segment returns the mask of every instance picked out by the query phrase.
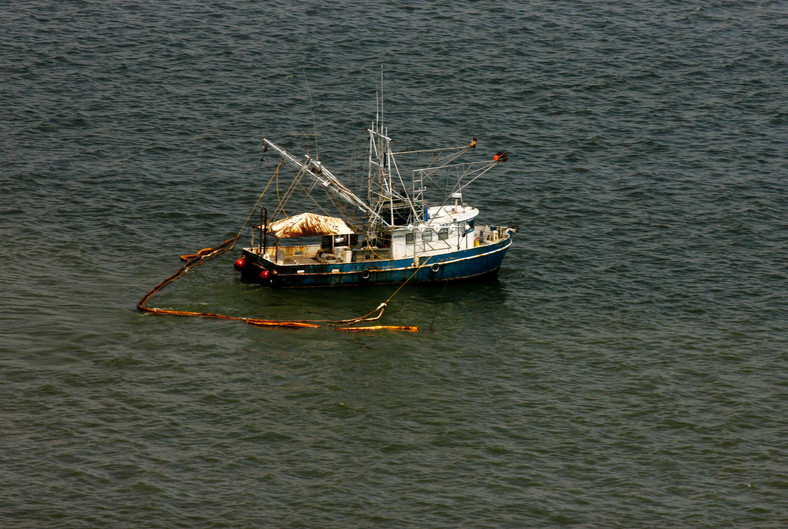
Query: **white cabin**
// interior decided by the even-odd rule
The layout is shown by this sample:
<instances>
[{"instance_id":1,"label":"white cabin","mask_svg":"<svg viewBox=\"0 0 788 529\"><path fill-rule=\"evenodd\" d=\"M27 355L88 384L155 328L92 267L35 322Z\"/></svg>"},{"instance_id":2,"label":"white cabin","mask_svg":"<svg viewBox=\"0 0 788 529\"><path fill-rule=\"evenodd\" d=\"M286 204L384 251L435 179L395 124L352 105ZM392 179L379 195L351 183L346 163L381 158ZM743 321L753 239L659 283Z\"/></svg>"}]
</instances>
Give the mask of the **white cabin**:
<instances>
[{"instance_id":1,"label":"white cabin","mask_svg":"<svg viewBox=\"0 0 788 529\"><path fill-rule=\"evenodd\" d=\"M427 208L427 221L412 225L406 226L392 230L392 259L399 259L418 256L427 256L442 253L473 248L479 245L480 232L475 229L474 222L479 210L470 206L454 205Z\"/></svg>"}]
</instances>

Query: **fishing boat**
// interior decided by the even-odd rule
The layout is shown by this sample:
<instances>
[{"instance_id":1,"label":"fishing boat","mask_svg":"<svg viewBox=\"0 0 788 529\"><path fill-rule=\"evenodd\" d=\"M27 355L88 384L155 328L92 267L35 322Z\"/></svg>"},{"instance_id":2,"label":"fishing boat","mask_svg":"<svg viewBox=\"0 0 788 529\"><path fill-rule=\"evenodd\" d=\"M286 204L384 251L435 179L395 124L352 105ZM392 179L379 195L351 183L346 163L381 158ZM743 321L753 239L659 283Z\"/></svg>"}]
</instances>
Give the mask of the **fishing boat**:
<instances>
[{"instance_id":1,"label":"fishing boat","mask_svg":"<svg viewBox=\"0 0 788 529\"><path fill-rule=\"evenodd\" d=\"M281 158L278 168L288 166L294 175L287 190L278 194L278 203L270 216L267 208L261 207L259 224L251 227L251 241L234 265L244 280L272 287L335 287L413 282L419 283L488 278L496 275L517 231L516 226L484 225L476 222L480 210L464 202L465 189L507 160L507 153L500 152L481 160L467 160L477 154L477 139L458 147L395 152L383 120L383 103L379 95L376 117L369 130L366 181L366 200L359 197L320 161L318 153L297 157L265 137L262 141L264 155L273 152ZM325 191L340 211L337 216L307 211L287 217L285 207L296 191L305 190L312 194L317 188Z\"/></svg>"}]
</instances>

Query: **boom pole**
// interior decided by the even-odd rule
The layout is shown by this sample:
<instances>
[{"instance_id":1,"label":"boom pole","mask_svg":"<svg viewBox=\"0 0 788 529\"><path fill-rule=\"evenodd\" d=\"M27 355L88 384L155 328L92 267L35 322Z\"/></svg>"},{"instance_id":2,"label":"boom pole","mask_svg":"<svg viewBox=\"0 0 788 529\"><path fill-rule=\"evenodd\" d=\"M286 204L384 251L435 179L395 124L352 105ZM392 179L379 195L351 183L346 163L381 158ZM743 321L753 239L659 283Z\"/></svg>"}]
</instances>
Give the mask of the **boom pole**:
<instances>
[{"instance_id":1,"label":"boom pole","mask_svg":"<svg viewBox=\"0 0 788 529\"><path fill-rule=\"evenodd\" d=\"M304 160L300 160L290 153L264 137L262 141L267 148L275 151L284 159L304 172L330 192L341 199L362 211L369 216L371 220L374 219L388 225L379 214L374 211L370 206L356 195L348 188L319 161L305 154Z\"/></svg>"}]
</instances>

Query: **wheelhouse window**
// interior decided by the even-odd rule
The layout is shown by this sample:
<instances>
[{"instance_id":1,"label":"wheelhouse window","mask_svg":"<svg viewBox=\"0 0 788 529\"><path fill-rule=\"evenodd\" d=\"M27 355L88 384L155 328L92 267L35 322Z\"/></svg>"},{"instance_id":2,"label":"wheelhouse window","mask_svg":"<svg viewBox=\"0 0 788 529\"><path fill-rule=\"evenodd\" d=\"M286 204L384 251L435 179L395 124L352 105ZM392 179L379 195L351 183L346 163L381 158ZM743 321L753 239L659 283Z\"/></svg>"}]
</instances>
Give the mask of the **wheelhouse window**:
<instances>
[{"instance_id":1,"label":"wheelhouse window","mask_svg":"<svg viewBox=\"0 0 788 529\"><path fill-rule=\"evenodd\" d=\"M412 232L408 233L407 232L405 239L406 244L414 244L415 242L415 234Z\"/></svg>"},{"instance_id":2,"label":"wheelhouse window","mask_svg":"<svg viewBox=\"0 0 788 529\"><path fill-rule=\"evenodd\" d=\"M441 228L438 233L439 240L447 240L449 237L449 229L447 228Z\"/></svg>"},{"instance_id":3,"label":"wheelhouse window","mask_svg":"<svg viewBox=\"0 0 788 529\"><path fill-rule=\"evenodd\" d=\"M422 238L424 242L430 242L433 240L433 236L434 232L431 230L427 230L423 233Z\"/></svg>"}]
</instances>

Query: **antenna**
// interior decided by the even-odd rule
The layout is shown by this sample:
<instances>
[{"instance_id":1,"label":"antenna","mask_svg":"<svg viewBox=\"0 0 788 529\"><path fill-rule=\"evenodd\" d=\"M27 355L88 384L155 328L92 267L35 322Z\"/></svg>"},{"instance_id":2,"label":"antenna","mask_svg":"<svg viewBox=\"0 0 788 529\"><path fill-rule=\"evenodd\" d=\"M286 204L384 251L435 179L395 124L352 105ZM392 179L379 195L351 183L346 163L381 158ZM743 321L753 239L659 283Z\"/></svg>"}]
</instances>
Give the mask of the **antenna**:
<instances>
[{"instance_id":1,"label":"antenna","mask_svg":"<svg viewBox=\"0 0 788 529\"><path fill-rule=\"evenodd\" d=\"M381 64L380 79L380 109L381 121L380 119L381 126L381 130L385 122L384 119L384 114L383 107L384 103L383 88L383 67Z\"/></svg>"},{"instance_id":2,"label":"antenna","mask_svg":"<svg viewBox=\"0 0 788 529\"><path fill-rule=\"evenodd\" d=\"M315 114L311 91L306 74L305 70L301 69L304 76L307 89L312 116L313 122L313 127L315 142L315 159L319 161L318 135L317 135Z\"/></svg>"}]
</instances>

